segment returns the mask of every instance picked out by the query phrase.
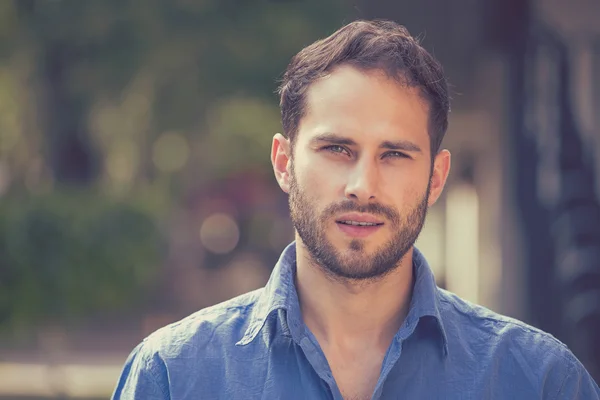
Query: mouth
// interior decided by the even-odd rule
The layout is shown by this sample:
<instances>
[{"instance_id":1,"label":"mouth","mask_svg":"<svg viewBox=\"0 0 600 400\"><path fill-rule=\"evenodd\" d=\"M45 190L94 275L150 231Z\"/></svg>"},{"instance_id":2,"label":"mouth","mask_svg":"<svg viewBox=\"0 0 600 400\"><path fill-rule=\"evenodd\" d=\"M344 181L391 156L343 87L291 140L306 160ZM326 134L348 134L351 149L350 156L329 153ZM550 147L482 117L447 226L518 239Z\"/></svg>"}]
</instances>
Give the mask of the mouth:
<instances>
[{"instance_id":1,"label":"mouth","mask_svg":"<svg viewBox=\"0 0 600 400\"><path fill-rule=\"evenodd\" d=\"M382 223L370 222L366 222L347 220L338 220L337 223L340 224L354 226L359 226L363 227L363 226L367 227L372 226L379 226L384 224Z\"/></svg>"},{"instance_id":2,"label":"mouth","mask_svg":"<svg viewBox=\"0 0 600 400\"><path fill-rule=\"evenodd\" d=\"M350 214L342 216L336 220L336 224L338 227L344 234L353 238L364 238L378 231L385 224L380 220L370 215Z\"/></svg>"}]
</instances>

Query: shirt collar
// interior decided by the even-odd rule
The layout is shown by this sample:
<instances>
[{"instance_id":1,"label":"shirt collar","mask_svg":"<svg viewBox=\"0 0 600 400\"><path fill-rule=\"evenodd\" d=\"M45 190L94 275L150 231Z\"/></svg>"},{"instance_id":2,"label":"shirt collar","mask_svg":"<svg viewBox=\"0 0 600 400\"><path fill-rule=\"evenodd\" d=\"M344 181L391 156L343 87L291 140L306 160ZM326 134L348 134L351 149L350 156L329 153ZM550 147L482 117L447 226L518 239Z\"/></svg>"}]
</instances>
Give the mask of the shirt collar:
<instances>
[{"instance_id":1,"label":"shirt collar","mask_svg":"<svg viewBox=\"0 0 600 400\"><path fill-rule=\"evenodd\" d=\"M296 247L294 241L285 248L276 264L266 285L256 303L250 316L250 322L243 337L236 345L245 345L252 342L264 325L269 315L275 311L281 310L285 310L288 318L287 325L290 329L299 330L303 325L295 284Z\"/></svg>"},{"instance_id":2,"label":"shirt collar","mask_svg":"<svg viewBox=\"0 0 600 400\"><path fill-rule=\"evenodd\" d=\"M285 322L293 337L300 337L304 332L304 324L302 320L295 284L296 250L295 242L291 242L284 250L275 266L268 282L253 308L248 327L244 335L237 345L245 345L253 341L257 334L262 330L269 315L275 311L284 310L287 318ZM404 326L413 327L407 331L412 332L417 323L424 317L429 316L434 318L442 341L444 355L448 355L448 342L446 332L440 312L439 295L433 274L424 256L418 249L414 248L413 257L413 268L415 280L410 308Z\"/></svg>"},{"instance_id":3,"label":"shirt collar","mask_svg":"<svg viewBox=\"0 0 600 400\"><path fill-rule=\"evenodd\" d=\"M411 302L405 325L411 326L416 324L424 317L432 317L436 323L442 342L442 348L444 355L448 355L448 339L446 330L440 310L440 294L432 271L424 255L415 247L413 253L413 268L415 280Z\"/></svg>"}]
</instances>

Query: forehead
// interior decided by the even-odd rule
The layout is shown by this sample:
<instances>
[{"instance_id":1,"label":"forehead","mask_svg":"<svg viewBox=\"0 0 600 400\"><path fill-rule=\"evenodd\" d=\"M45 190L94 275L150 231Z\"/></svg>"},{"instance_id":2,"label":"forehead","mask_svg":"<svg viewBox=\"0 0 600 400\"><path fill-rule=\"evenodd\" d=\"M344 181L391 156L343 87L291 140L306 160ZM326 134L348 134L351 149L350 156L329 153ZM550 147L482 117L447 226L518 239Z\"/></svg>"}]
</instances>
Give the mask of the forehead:
<instances>
[{"instance_id":1,"label":"forehead","mask_svg":"<svg viewBox=\"0 0 600 400\"><path fill-rule=\"evenodd\" d=\"M308 89L305 104L306 109L299 127L299 140L309 140L313 136L326 131L332 131L340 135L350 136L355 140L383 140L398 139L411 140L423 147L427 147L429 142L428 132L429 110L428 104L421 96L418 88L408 87L378 71L366 72L351 66L345 65L336 68L328 75L314 82Z\"/></svg>"}]
</instances>

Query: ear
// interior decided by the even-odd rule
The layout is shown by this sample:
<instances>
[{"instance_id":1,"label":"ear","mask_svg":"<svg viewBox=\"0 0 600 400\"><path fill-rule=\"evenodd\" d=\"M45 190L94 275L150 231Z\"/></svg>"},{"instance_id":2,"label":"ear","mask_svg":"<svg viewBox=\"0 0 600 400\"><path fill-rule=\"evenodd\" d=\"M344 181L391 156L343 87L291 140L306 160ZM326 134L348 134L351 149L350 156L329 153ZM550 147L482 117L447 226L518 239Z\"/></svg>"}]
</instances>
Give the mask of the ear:
<instances>
[{"instance_id":1,"label":"ear","mask_svg":"<svg viewBox=\"0 0 600 400\"><path fill-rule=\"evenodd\" d=\"M289 193L289 185L290 173L288 167L291 160L291 154L290 152L291 148L289 140L285 138L282 134L278 133L273 136L271 155L271 159L276 179L284 193Z\"/></svg>"},{"instance_id":2,"label":"ear","mask_svg":"<svg viewBox=\"0 0 600 400\"><path fill-rule=\"evenodd\" d=\"M448 150L444 149L437 154L435 158L432 174L431 173L430 192L428 202L428 206L430 207L436 203L440 196L445 186L450 169L451 163L451 155Z\"/></svg>"}]
</instances>

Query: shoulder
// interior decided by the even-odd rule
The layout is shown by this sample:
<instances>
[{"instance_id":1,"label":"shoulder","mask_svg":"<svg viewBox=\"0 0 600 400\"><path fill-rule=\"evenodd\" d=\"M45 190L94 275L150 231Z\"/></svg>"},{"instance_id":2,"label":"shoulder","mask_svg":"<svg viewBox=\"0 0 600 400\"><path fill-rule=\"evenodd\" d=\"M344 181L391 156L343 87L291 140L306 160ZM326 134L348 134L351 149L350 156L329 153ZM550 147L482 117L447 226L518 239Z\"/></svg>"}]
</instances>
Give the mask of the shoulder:
<instances>
[{"instance_id":1,"label":"shoulder","mask_svg":"<svg viewBox=\"0 0 600 400\"><path fill-rule=\"evenodd\" d=\"M151 354L158 355L163 359L167 359L192 357L202 354L208 355L223 346L233 345L242 338L249 322L250 316L255 304L264 289L261 288L207 308L201 310L181 320L168 325L157 330L145 338L142 343L143 350L147 355Z\"/></svg>"},{"instance_id":2,"label":"shoulder","mask_svg":"<svg viewBox=\"0 0 600 400\"><path fill-rule=\"evenodd\" d=\"M252 310L263 289L258 289L225 302L203 309L179 321L159 329L148 336L134 348L126 360L112 398L117 399L126 398L163 399L170 398L171 387L176 381L182 388L190 384L193 376L197 380L208 375L191 373L204 361L210 361L211 369L216 370L223 366L214 361L225 359L226 352L243 336Z\"/></svg>"},{"instance_id":3,"label":"shoulder","mask_svg":"<svg viewBox=\"0 0 600 400\"><path fill-rule=\"evenodd\" d=\"M600 399L600 390L586 369L565 344L552 335L522 321L499 314L481 306L469 302L448 291L439 288L437 294L439 301L440 311L448 339L449 351L455 361L463 366L476 367L482 374L492 376L497 380L504 377L511 382L503 382L518 387L530 387L543 398L556 399L577 399L581 398Z\"/></svg>"},{"instance_id":4,"label":"shoulder","mask_svg":"<svg viewBox=\"0 0 600 400\"><path fill-rule=\"evenodd\" d=\"M579 363L565 344L552 335L517 319L502 315L482 306L471 303L448 291L439 288L439 293L442 317L449 336L457 338L463 345L479 347L483 345L488 352L500 352L515 359L521 368L535 370L541 368L540 362L545 362L549 364L559 364L567 370L573 368Z\"/></svg>"}]
</instances>

